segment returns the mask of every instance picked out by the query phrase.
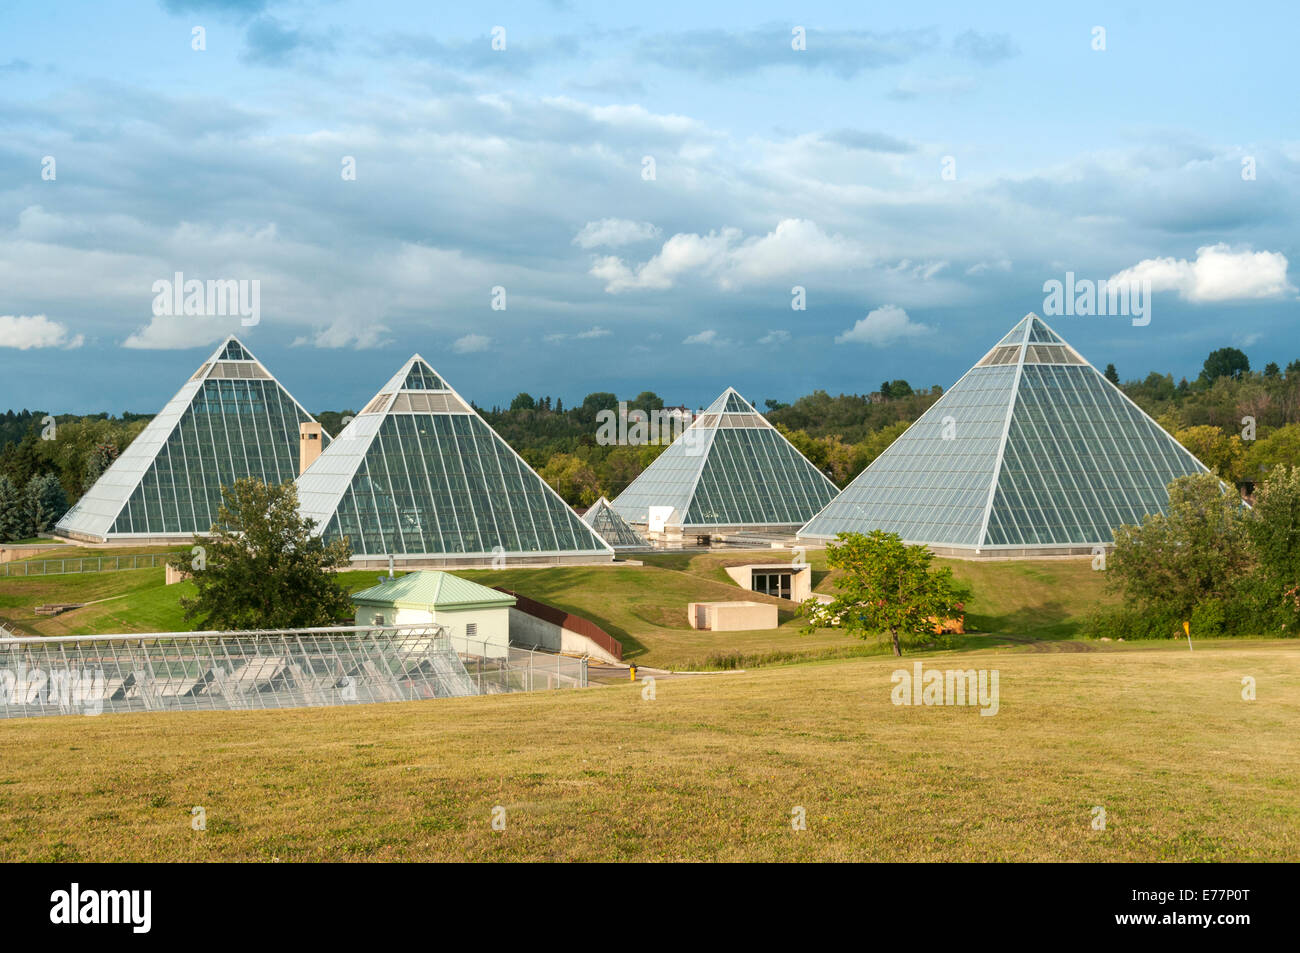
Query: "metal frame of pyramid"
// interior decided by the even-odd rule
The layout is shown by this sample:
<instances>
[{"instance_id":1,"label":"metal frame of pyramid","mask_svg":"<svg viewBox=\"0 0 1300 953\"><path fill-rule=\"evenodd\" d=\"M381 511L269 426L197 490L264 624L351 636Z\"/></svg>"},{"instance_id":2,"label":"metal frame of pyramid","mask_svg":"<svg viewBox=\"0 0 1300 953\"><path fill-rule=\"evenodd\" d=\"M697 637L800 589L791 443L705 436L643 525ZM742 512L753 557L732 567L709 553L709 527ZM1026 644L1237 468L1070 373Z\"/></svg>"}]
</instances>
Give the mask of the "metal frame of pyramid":
<instances>
[{"instance_id":1,"label":"metal frame of pyramid","mask_svg":"<svg viewBox=\"0 0 1300 953\"><path fill-rule=\"evenodd\" d=\"M586 510L581 519L601 536L607 543L616 549L648 548L650 544L613 508L608 499L603 496Z\"/></svg>"},{"instance_id":2,"label":"metal frame of pyramid","mask_svg":"<svg viewBox=\"0 0 1300 953\"><path fill-rule=\"evenodd\" d=\"M406 566L444 567L448 566L611 561L615 553L420 355L413 355L298 479L300 512L318 523L316 531L328 540L348 536L356 565L384 565L390 557Z\"/></svg>"},{"instance_id":3,"label":"metal frame of pyramid","mask_svg":"<svg viewBox=\"0 0 1300 953\"><path fill-rule=\"evenodd\" d=\"M768 421L733 388L728 388L612 502L612 508L633 526L645 526L651 534L661 532L658 516L663 515L663 531L794 531L832 499L839 490Z\"/></svg>"},{"instance_id":4,"label":"metal frame of pyramid","mask_svg":"<svg viewBox=\"0 0 1300 953\"><path fill-rule=\"evenodd\" d=\"M840 532L866 532L877 529L898 533L907 543L926 544L938 554L973 556L1081 555L1112 544L1115 526L1139 523L1148 514L1166 511L1170 479L1209 470L1038 317L1029 313L841 493L798 531L801 538L830 539Z\"/></svg>"},{"instance_id":5,"label":"metal frame of pyramid","mask_svg":"<svg viewBox=\"0 0 1300 953\"><path fill-rule=\"evenodd\" d=\"M296 478L300 467L300 424L315 420L233 334L228 336L53 529L56 534L81 541L173 542L209 532L221 501L221 487L247 476L278 483Z\"/></svg>"}]
</instances>

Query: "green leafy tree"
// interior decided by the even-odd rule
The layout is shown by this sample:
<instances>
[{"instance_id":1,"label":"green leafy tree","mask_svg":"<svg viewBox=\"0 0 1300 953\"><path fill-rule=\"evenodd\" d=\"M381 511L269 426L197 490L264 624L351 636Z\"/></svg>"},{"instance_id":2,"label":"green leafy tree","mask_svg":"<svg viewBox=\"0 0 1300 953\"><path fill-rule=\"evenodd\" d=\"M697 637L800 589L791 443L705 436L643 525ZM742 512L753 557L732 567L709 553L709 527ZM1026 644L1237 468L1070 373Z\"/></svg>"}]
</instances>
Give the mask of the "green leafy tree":
<instances>
[{"instance_id":1,"label":"green leafy tree","mask_svg":"<svg viewBox=\"0 0 1300 953\"><path fill-rule=\"evenodd\" d=\"M515 396L510 405L510 411L528 410L532 410L536 408L536 403L533 397L525 392L521 392Z\"/></svg>"},{"instance_id":2,"label":"green leafy tree","mask_svg":"<svg viewBox=\"0 0 1300 953\"><path fill-rule=\"evenodd\" d=\"M1300 466L1300 424L1290 424L1275 430L1251 443L1246 453L1245 473L1248 478L1259 479L1265 474L1280 466Z\"/></svg>"},{"instance_id":3,"label":"green leafy tree","mask_svg":"<svg viewBox=\"0 0 1300 953\"><path fill-rule=\"evenodd\" d=\"M597 478L592 468L574 454L560 453L554 455L538 473L570 506L579 505L588 506L595 502L601 495Z\"/></svg>"},{"instance_id":4,"label":"green leafy tree","mask_svg":"<svg viewBox=\"0 0 1300 953\"><path fill-rule=\"evenodd\" d=\"M1175 431L1173 437L1224 481L1232 482L1241 481L1245 477L1246 449L1240 437L1236 434L1228 435L1218 428L1207 425L1199 425Z\"/></svg>"},{"instance_id":5,"label":"green leafy tree","mask_svg":"<svg viewBox=\"0 0 1300 953\"><path fill-rule=\"evenodd\" d=\"M905 545L897 534L876 530L868 534L842 533L827 548L828 565L841 573L836 580L837 598L823 611L831 617L839 619L843 630L864 638L873 633L888 633L895 656L902 656L901 636L934 635L936 622L950 618L962 612L969 593L955 582L949 568L932 568L933 555L926 547ZM810 613L816 606L815 600L808 600L804 609Z\"/></svg>"},{"instance_id":6,"label":"green leafy tree","mask_svg":"<svg viewBox=\"0 0 1300 953\"><path fill-rule=\"evenodd\" d=\"M636 396L633 400L629 402L629 409L638 409L647 411L662 410L664 407L664 400L655 393L650 391L643 391Z\"/></svg>"},{"instance_id":7,"label":"green leafy tree","mask_svg":"<svg viewBox=\"0 0 1300 953\"><path fill-rule=\"evenodd\" d=\"M1211 352L1204 363L1200 378L1202 383L1209 384L1222 377L1237 379L1250 370L1249 361L1245 353L1236 348L1226 347Z\"/></svg>"},{"instance_id":8,"label":"green leafy tree","mask_svg":"<svg viewBox=\"0 0 1300 953\"><path fill-rule=\"evenodd\" d=\"M1127 525L1116 528L1107 581L1123 590L1131 604L1189 620L1198 604L1211 600L1222 603L1232 600L1251 564L1246 525L1246 510L1236 492L1225 490L1213 474L1200 474L1177 478L1170 483L1168 513L1148 515L1140 526Z\"/></svg>"},{"instance_id":9,"label":"green leafy tree","mask_svg":"<svg viewBox=\"0 0 1300 953\"><path fill-rule=\"evenodd\" d=\"M187 621L197 621L202 628L228 630L305 627L336 624L350 619L353 609L348 593L332 570L348 566L350 548L346 538L326 544L313 532L316 522L299 514L296 487L291 480L277 486L248 477L222 489L223 502L209 537L194 539L203 552L195 559L189 553L179 556L172 565L193 574L197 595L180 599Z\"/></svg>"},{"instance_id":10,"label":"green leafy tree","mask_svg":"<svg viewBox=\"0 0 1300 953\"><path fill-rule=\"evenodd\" d=\"M1300 466L1275 468L1265 483L1257 491L1252 513L1246 524L1251 543L1258 565L1260 580L1266 594L1266 608L1284 607L1291 617L1292 624L1300 620Z\"/></svg>"}]
</instances>

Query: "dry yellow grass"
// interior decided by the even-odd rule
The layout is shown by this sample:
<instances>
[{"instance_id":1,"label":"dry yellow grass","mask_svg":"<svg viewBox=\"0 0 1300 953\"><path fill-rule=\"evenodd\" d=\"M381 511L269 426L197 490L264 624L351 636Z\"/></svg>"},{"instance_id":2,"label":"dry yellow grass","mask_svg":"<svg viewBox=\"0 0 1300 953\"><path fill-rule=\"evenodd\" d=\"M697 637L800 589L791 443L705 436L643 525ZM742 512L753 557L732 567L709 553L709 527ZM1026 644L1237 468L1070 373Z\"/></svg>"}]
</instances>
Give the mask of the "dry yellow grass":
<instances>
[{"instance_id":1,"label":"dry yellow grass","mask_svg":"<svg viewBox=\"0 0 1300 953\"><path fill-rule=\"evenodd\" d=\"M1300 860L1300 651L1294 642L1133 646L1067 655L1010 651L926 656L926 667L996 667L1000 672L1001 712L985 718L974 708L895 707L889 699L894 659L866 658L659 681L652 701L634 684L560 693L285 712L112 715L0 722L0 860L525 860ZM205 807L207 831L191 830L191 807ZM1257 679L1257 701L1241 699L1242 676ZM1091 829L1093 806L1107 809L1107 830ZM791 810L805 808L808 830L791 830ZM506 808L506 830L490 829L495 805Z\"/></svg>"}]
</instances>

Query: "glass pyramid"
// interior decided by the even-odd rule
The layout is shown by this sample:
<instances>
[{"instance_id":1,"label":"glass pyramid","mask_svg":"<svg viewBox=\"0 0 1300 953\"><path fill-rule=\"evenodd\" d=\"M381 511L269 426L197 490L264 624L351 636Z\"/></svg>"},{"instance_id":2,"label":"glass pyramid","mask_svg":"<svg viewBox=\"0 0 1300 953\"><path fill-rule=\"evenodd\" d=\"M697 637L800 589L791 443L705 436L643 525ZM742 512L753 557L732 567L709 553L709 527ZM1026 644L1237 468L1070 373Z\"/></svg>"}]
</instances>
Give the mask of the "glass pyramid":
<instances>
[{"instance_id":1,"label":"glass pyramid","mask_svg":"<svg viewBox=\"0 0 1300 953\"><path fill-rule=\"evenodd\" d=\"M413 356L298 479L301 512L316 521L326 540L348 537L355 558L393 556L487 560L496 555L541 557L576 556L591 560L612 559L613 551L418 354Z\"/></svg>"},{"instance_id":2,"label":"glass pyramid","mask_svg":"<svg viewBox=\"0 0 1300 953\"><path fill-rule=\"evenodd\" d=\"M611 506L630 524L650 525L652 507L667 515L665 526L686 528L792 528L801 525L834 497L837 488L734 389L728 388L644 471L615 500Z\"/></svg>"},{"instance_id":3,"label":"glass pyramid","mask_svg":"<svg viewBox=\"0 0 1300 953\"><path fill-rule=\"evenodd\" d=\"M300 454L299 424L314 420L233 335L223 343L58 523L55 532L73 538L96 540L169 537L187 538L208 532L217 516L222 487L248 476L279 484L298 475Z\"/></svg>"},{"instance_id":4,"label":"glass pyramid","mask_svg":"<svg viewBox=\"0 0 1300 953\"><path fill-rule=\"evenodd\" d=\"M592 527L607 543L616 548L644 548L649 546L648 542L620 515L612 507L609 501L603 496L582 515L583 522Z\"/></svg>"},{"instance_id":5,"label":"glass pyramid","mask_svg":"<svg viewBox=\"0 0 1300 953\"><path fill-rule=\"evenodd\" d=\"M1114 527L1166 511L1170 479L1208 470L1036 316L1029 314L800 532L801 537L832 538L838 533L881 529L897 533L907 542L976 550L1087 547L1112 543Z\"/></svg>"}]
</instances>

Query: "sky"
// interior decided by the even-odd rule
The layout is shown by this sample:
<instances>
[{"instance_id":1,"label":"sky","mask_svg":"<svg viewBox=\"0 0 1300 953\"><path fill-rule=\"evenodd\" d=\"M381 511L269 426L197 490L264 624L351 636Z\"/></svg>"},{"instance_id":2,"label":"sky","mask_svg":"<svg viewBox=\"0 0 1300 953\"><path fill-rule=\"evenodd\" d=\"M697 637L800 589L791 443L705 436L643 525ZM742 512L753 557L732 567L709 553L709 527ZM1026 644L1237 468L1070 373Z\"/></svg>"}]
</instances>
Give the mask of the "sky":
<instances>
[{"instance_id":1,"label":"sky","mask_svg":"<svg viewBox=\"0 0 1300 953\"><path fill-rule=\"evenodd\" d=\"M341 0L125 0L113 4L56 2L0 5L0 406L62 413L157 412L226 335L234 332L310 411L357 409L416 351L480 407L507 403L519 391L576 402L595 390L631 397L644 390L698 408L732 385L752 400L790 400L814 390L867 394L889 378L947 388L1027 312L1037 312L1097 367L1113 362L1125 380L1156 370L1194 378L1209 350L1239 346L1256 366L1299 359L1300 134L1293 46L1300 9L1289 3L1003 4L546 3L445 5ZM1150 282L1146 317L1047 313L1048 283L1120 279ZM218 281L244 290L244 312L222 315Z\"/></svg>"}]
</instances>

